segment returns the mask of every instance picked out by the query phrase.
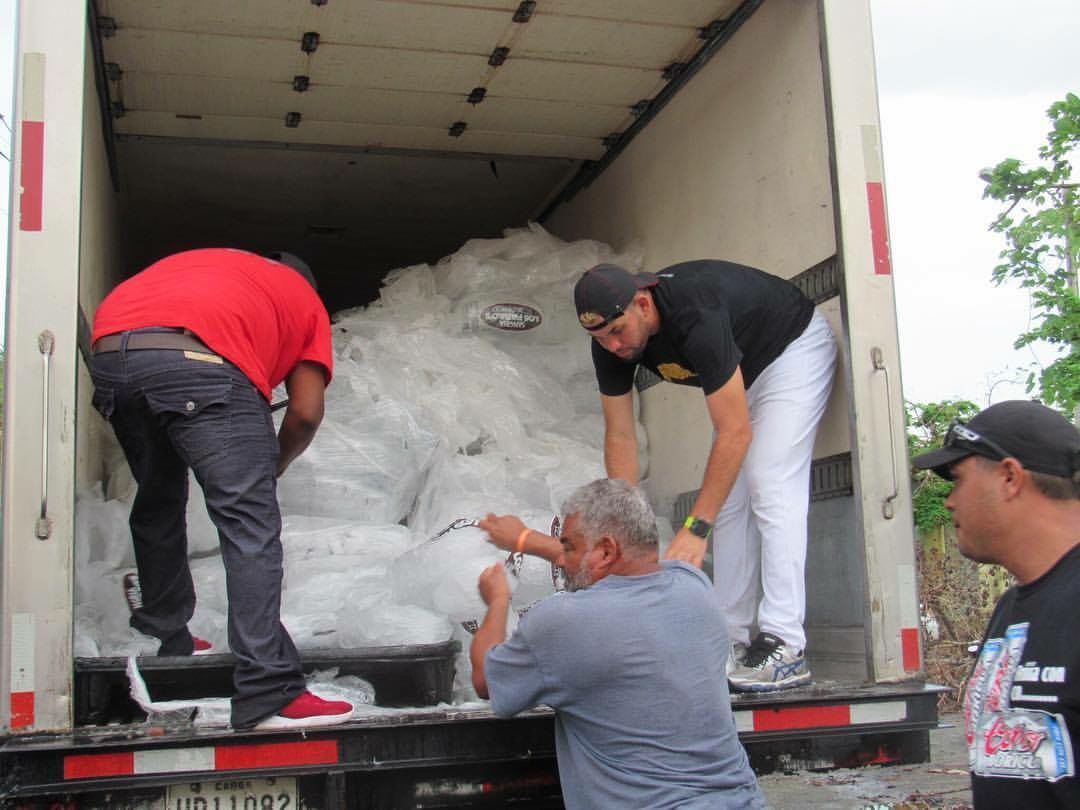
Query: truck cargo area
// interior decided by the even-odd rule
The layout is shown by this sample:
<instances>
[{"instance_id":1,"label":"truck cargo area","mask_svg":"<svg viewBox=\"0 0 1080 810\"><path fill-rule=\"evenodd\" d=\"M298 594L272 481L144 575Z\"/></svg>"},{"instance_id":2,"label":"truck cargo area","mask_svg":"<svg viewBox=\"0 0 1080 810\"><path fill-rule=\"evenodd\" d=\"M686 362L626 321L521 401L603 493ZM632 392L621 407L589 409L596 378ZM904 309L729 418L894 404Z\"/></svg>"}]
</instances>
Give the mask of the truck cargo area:
<instances>
[{"instance_id":1,"label":"truck cargo area","mask_svg":"<svg viewBox=\"0 0 1080 810\"><path fill-rule=\"evenodd\" d=\"M447 256L471 238L493 237L545 214L613 157L744 22L761 2L697 0L675 4L545 3L494 2L479 4L428 2L315 3L286 0L223 6L182 7L125 0L96 0L95 62L101 118L124 237L120 271L126 275L164 255L197 245L227 244L259 250L287 244L315 268L329 311L372 301L386 271Z\"/></svg>"},{"instance_id":2,"label":"truck cargo area","mask_svg":"<svg viewBox=\"0 0 1080 810\"><path fill-rule=\"evenodd\" d=\"M799 284L825 314L840 342L842 359L815 451L807 572L808 657L815 684L781 693L732 696L739 733L758 771L925 761L940 690L924 683L912 533L868 8L862 0L681 0L677 2L396 0L88 1L86 18L72 21L59 0L21 4L19 119L43 118L41 199L20 198L21 228L13 231L8 355L9 381L5 425L4 606L5 700L0 758L0 797L30 807L66 795L84 807L174 801L170 810L200 810L177 784L283 778L306 807L560 806L550 711L539 709L505 722L481 706L450 704L456 643L302 653L307 668L334 666L370 679L385 712L309 733L211 731L149 723L127 694L123 659L74 657L71 631L75 489L102 478L115 441L90 404L89 325L100 299L119 282L170 252L209 246L291 251L311 264L330 313L373 302L388 271L446 257L467 242L538 222L559 238L641 246L647 270L695 258L723 258L760 267ZM641 420L649 437L650 495L659 514L681 523L699 487L711 432L700 394L638 375ZM157 699L227 693L231 658L227 655L188 660L145 658L140 666ZM41 451L40 337L55 338L44 430L61 438ZM25 571L52 571L56 586L34 585ZM37 481L43 476L53 494L47 515ZM37 231L26 211L39 204Z\"/></svg>"}]
</instances>

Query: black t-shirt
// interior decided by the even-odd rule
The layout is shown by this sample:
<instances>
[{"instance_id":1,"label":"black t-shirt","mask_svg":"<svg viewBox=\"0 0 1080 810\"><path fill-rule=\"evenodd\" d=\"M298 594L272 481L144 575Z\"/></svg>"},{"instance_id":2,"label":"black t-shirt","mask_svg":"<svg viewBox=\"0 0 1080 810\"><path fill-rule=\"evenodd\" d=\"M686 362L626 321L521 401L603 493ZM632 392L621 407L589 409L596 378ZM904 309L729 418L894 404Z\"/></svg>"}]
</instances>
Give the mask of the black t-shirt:
<instances>
[{"instance_id":1,"label":"black t-shirt","mask_svg":"<svg viewBox=\"0 0 1080 810\"><path fill-rule=\"evenodd\" d=\"M639 362L669 382L700 387L707 396L723 386L740 366L746 388L805 330L814 312L813 304L794 284L756 269L726 261L702 260L676 264L658 272L660 283L651 290L660 318L660 331L650 338ZM600 391L610 397L630 392L637 363L624 361L592 341L592 354Z\"/></svg>"},{"instance_id":2,"label":"black t-shirt","mask_svg":"<svg viewBox=\"0 0 1080 810\"><path fill-rule=\"evenodd\" d=\"M1034 582L1007 590L995 608L965 695L965 721L975 807L979 810L1027 808L1080 808L1080 782L1077 778L1073 741L1080 739L1080 545L1066 554L1050 571Z\"/></svg>"}]
</instances>

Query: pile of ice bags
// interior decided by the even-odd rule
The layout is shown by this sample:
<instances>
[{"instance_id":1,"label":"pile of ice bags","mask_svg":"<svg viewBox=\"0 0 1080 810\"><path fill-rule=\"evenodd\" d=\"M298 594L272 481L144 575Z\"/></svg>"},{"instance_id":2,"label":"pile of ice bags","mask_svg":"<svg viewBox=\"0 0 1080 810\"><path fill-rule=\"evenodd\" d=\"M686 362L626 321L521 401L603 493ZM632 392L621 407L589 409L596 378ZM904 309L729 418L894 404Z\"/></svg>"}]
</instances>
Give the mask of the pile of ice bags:
<instances>
[{"instance_id":1,"label":"pile of ice bags","mask_svg":"<svg viewBox=\"0 0 1080 810\"><path fill-rule=\"evenodd\" d=\"M548 530L565 497L576 487L602 475L602 421L587 335L578 326L572 300L572 283L591 265L610 260L636 270L642 262L636 249L621 255L595 241L564 242L532 224L498 239L474 239L435 265L417 265L390 272L375 303L332 316L336 374L327 390L325 418L312 444L277 483L284 524L285 574L282 617L300 650L436 643L455 637L468 644L463 625L484 615L475 582L482 568L507 559L477 528L458 529L431 539L457 518L478 518L489 512L519 514L534 528ZM154 653L157 642L130 630L121 579L134 565L126 519L135 490L121 459L105 482L80 493L77 501L76 655L93 657ZM199 487L191 480L188 520L191 563L198 599L191 632L226 650L224 577L215 531L207 518ZM553 589L550 565L528 558L520 568L513 605L519 613ZM486 309L504 303L541 315L538 324L527 330L493 329L483 318ZM459 682L469 683L459 660Z\"/></svg>"}]
</instances>

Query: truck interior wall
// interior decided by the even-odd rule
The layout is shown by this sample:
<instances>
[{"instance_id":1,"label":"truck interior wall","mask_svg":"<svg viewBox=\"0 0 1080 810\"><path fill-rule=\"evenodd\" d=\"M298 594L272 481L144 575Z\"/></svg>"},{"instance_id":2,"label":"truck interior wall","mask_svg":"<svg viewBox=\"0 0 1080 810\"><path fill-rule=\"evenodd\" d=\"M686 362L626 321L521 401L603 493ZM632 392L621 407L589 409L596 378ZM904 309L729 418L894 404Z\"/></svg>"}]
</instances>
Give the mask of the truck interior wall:
<instances>
[{"instance_id":1,"label":"truck interior wall","mask_svg":"<svg viewBox=\"0 0 1080 810\"><path fill-rule=\"evenodd\" d=\"M552 216L547 224L563 238L596 238L620 248L637 239L643 243L647 270L680 261L708 257L744 262L789 279L836 252L816 7L798 0L765 3L731 40L647 127L605 173ZM643 395L643 415L653 443L649 458L653 471L663 476L663 494L672 497L699 484L702 467L688 468L686 448L701 445L678 435L690 420L708 432L697 391L671 386L654 386ZM833 402L820 436L819 456L847 451L846 406ZM838 304L831 300L822 309L829 316L838 314Z\"/></svg>"},{"instance_id":2,"label":"truck interior wall","mask_svg":"<svg viewBox=\"0 0 1080 810\"><path fill-rule=\"evenodd\" d=\"M793 0L765 3L597 180L552 214L546 224L562 238L596 238L621 249L636 239L644 245L645 269L654 270L675 262L700 258L722 258L756 266L788 279L837 253L817 4ZM868 676L865 646L863 567L850 492L812 504L807 569L808 590L807 625L811 663L819 676L860 680ZM661 509L699 487L712 431L698 390L671 385L654 385L641 392L641 414L649 439L649 488ZM830 402L816 440L815 459L844 455L850 451L848 388L842 370L849 365L841 356ZM819 306L837 334L842 355L849 350L842 329L839 298L833 297Z\"/></svg>"},{"instance_id":3,"label":"truck interior wall","mask_svg":"<svg viewBox=\"0 0 1080 810\"><path fill-rule=\"evenodd\" d=\"M119 227L117 194L113 188L103 126L101 106L95 80L93 42L88 39L84 78L86 103L83 109L83 150L79 244L79 300L80 320L84 320L80 343L87 343L94 311L104 296L121 278L118 268L122 266L123 238ZM77 368L76 489L105 478L106 465L120 450L108 425L92 407L92 386L85 362L78 362ZM89 350L88 344L80 349Z\"/></svg>"}]
</instances>

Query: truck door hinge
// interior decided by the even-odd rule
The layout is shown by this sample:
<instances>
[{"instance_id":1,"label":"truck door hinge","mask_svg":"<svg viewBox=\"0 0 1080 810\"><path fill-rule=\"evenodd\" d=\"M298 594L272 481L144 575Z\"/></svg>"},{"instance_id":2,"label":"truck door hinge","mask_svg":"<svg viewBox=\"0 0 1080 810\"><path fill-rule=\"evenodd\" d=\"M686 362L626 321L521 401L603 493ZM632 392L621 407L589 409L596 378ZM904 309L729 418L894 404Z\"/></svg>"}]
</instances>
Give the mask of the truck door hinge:
<instances>
[{"instance_id":1,"label":"truck door hinge","mask_svg":"<svg viewBox=\"0 0 1080 810\"><path fill-rule=\"evenodd\" d=\"M728 24L728 20L726 19L718 19L714 20L703 27L699 28L698 35L700 39L706 40L710 40L720 34Z\"/></svg>"},{"instance_id":2,"label":"truck door hinge","mask_svg":"<svg viewBox=\"0 0 1080 810\"><path fill-rule=\"evenodd\" d=\"M665 68L662 74L662 78L666 81L670 81L675 79L685 71L687 67L687 63L681 62L673 62Z\"/></svg>"},{"instance_id":3,"label":"truck door hinge","mask_svg":"<svg viewBox=\"0 0 1080 810\"><path fill-rule=\"evenodd\" d=\"M513 22L518 23L527 23L531 18L535 10L536 6L535 0L522 0L513 15Z\"/></svg>"}]
</instances>

